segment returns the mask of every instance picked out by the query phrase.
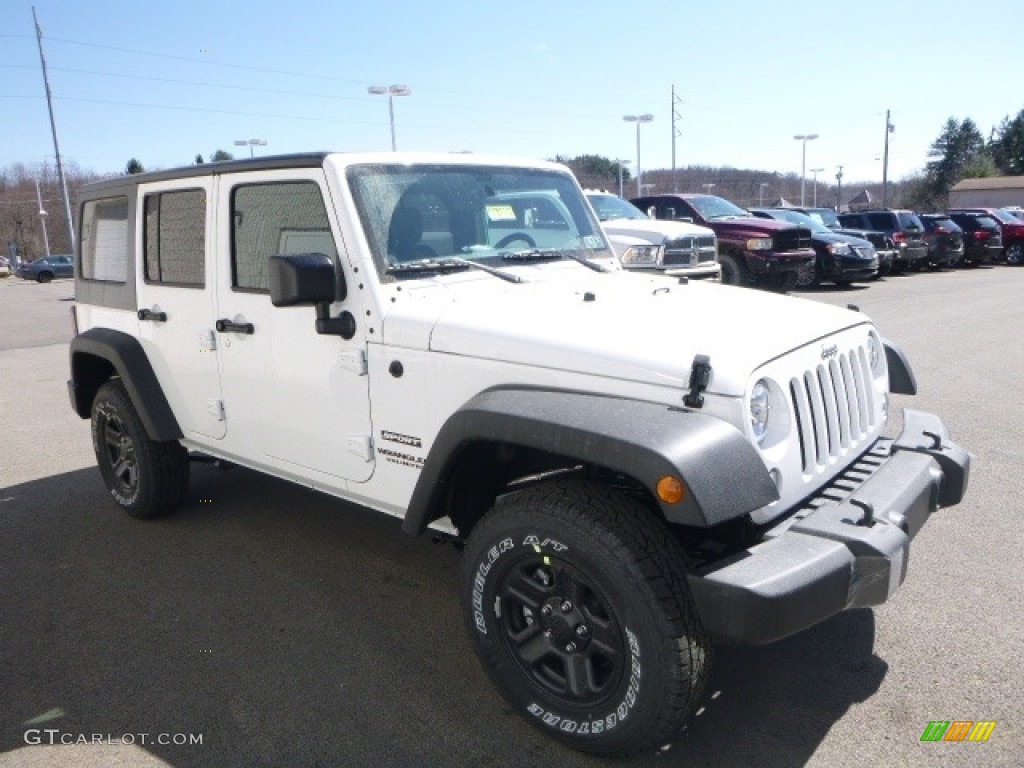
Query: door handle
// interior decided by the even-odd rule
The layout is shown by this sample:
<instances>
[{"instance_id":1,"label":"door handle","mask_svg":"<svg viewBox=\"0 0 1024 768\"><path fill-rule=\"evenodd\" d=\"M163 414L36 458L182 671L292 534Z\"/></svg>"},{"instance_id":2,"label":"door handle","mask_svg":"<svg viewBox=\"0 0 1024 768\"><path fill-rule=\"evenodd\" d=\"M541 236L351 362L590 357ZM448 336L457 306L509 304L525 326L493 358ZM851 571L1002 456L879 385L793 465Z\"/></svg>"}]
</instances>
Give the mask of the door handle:
<instances>
[{"instance_id":1,"label":"door handle","mask_svg":"<svg viewBox=\"0 0 1024 768\"><path fill-rule=\"evenodd\" d=\"M236 323L227 318L217 319L215 326L217 331L222 333L227 332L244 334L249 335L253 334L255 329L253 323Z\"/></svg>"},{"instance_id":2,"label":"door handle","mask_svg":"<svg viewBox=\"0 0 1024 768\"><path fill-rule=\"evenodd\" d=\"M145 308L138 310L137 315L138 319L144 321L167 322L167 314L162 311L154 311L148 308Z\"/></svg>"}]
</instances>

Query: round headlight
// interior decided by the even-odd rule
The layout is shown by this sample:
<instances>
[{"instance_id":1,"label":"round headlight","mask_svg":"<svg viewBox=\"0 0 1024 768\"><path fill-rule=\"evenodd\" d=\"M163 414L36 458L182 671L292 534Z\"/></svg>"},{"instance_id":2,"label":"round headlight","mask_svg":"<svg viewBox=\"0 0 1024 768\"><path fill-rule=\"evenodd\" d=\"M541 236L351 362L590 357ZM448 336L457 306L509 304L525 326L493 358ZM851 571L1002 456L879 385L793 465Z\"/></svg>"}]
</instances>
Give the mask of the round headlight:
<instances>
[{"instance_id":1,"label":"round headlight","mask_svg":"<svg viewBox=\"0 0 1024 768\"><path fill-rule=\"evenodd\" d=\"M877 376L881 375L884 371L884 363L885 357L881 342L876 334L873 332L868 335L868 354L870 367L873 374Z\"/></svg>"},{"instance_id":2,"label":"round headlight","mask_svg":"<svg viewBox=\"0 0 1024 768\"><path fill-rule=\"evenodd\" d=\"M770 395L767 383L763 380L758 380L752 389L749 404L749 413L752 432L756 440L760 443L763 439L767 431L768 423L771 414Z\"/></svg>"}]
</instances>

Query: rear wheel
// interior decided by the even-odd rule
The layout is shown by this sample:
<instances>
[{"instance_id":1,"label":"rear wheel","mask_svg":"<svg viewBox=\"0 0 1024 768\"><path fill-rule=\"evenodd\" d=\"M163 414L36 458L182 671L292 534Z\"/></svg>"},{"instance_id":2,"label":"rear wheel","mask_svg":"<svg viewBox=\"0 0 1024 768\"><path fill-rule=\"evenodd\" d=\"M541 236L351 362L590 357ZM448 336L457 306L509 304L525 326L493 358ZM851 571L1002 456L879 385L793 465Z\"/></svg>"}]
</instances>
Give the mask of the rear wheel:
<instances>
[{"instance_id":1,"label":"rear wheel","mask_svg":"<svg viewBox=\"0 0 1024 768\"><path fill-rule=\"evenodd\" d=\"M471 532L463 556L463 596L467 621L481 663L504 697L532 725L585 752L618 757L654 751L677 737L704 684L710 665L709 645L697 621L687 585L683 555L660 519L641 505L598 484L557 480L504 496Z\"/></svg>"},{"instance_id":2,"label":"rear wheel","mask_svg":"<svg viewBox=\"0 0 1024 768\"><path fill-rule=\"evenodd\" d=\"M158 517L173 511L183 500L188 485L189 465L187 451L177 442L158 442L150 439L121 381L110 381L100 387L92 407L92 437L94 450L103 479L112 496L129 515L140 519Z\"/></svg>"},{"instance_id":3,"label":"rear wheel","mask_svg":"<svg viewBox=\"0 0 1024 768\"><path fill-rule=\"evenodd\" d=\"M1006 263L1010 265L1021 265L1024 261L1024 243L1016 242L1006 247L1005 254Z\"/></svg>"},{"instance_id":4,"label":"rear wheel","mask_svg":"<svg viewBox=\"0 0 1024 768\"><path fill-rule=\"evenodd\" d=\"M53 272L43 271L38 273L36 278L38 283L47 283L53 280L54 276Z\"/></svg>"}]
</instances>

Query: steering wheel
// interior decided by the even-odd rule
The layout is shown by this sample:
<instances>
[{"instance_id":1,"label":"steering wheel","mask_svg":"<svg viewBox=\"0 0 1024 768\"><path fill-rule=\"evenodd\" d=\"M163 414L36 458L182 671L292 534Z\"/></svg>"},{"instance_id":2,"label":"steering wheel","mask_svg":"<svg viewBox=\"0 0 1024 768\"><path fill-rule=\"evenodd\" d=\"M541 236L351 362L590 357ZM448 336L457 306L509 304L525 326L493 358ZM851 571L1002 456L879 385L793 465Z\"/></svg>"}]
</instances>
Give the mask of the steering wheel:
<instances>
[{"instance_id":1,"label":"steering wheel","mask_svg":"<svg viewBox=\"0 0 1024 768\"><path fill-rule=\"evenodd\" d=\"M506 236L496 243L495 248L499 249L507 247L511 244L521 240L527 247L533 248L537 247L535 241L530 237L523 233L515 233Z\"/></svg>"}]
</instances>

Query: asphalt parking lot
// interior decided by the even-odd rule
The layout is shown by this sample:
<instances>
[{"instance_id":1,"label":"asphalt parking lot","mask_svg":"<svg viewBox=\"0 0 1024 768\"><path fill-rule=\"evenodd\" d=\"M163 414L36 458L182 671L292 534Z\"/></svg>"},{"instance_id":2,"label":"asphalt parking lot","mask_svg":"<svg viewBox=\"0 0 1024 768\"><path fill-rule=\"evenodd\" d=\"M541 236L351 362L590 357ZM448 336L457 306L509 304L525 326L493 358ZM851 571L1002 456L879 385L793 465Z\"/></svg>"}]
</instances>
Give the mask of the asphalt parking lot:
<instances>
[{"instance_id":1,"label":"asphalt parking lot","mask_svg":"<svg viewBox=\"0 0 1024 768\"><path fill-rule=\"evenodd\" d=\"M120 513L106 494L92 457L88 424L71 413L65 388L72 281L44 285L0 278L0 766L665 766L1019 766L1024 752L1024 702L1020 668L1024 647L1021 523L1024 493L1024 268L997 267L892 278L847 290L825 288L800 296L841 305L856 304L907 352L918 378L919 396L895 398L898 404L938 412L975 459L966 502L934 516L913 544L908 581L886 606L850 612L765 649L720 649L705 701L672 751L637 761L610 764L569 751L523 723L491 688L472 655L457 602L458 553L450 547L402 535L397 521L246 470L195 466L186 509L161 521L137 522ZM988 720L998 722L987 743L922 743L919 738L932 720ZM49 746L46 739L91 740L91 735L114 736L113 743Z\"/></svg>"}]
</instances>

